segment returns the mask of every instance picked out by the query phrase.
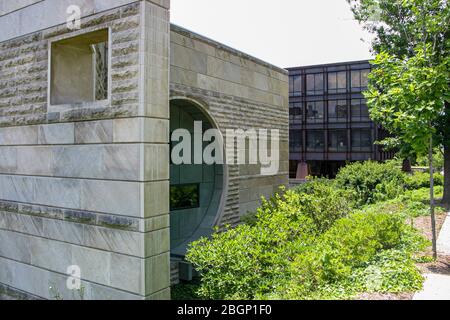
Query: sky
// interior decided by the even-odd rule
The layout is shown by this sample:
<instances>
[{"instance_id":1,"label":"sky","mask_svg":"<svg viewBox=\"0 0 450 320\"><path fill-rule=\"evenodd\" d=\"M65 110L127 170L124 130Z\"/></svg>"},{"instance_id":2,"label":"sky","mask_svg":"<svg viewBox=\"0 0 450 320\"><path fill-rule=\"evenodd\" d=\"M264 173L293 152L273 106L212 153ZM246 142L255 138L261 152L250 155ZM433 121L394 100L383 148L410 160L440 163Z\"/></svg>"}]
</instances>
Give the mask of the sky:
<instances>
[{"instance_id":1,"label":"sky","mask_svg":"<svg viewBox=\"0 0 450 320\"><path fill-rule=\"evenodd\" d=\"M372 57L370 53L370 37L354 19L346 0L171 0L171 22L220 42L282 68L290 67L368 59Z\"/></svg>"}]
</instances>

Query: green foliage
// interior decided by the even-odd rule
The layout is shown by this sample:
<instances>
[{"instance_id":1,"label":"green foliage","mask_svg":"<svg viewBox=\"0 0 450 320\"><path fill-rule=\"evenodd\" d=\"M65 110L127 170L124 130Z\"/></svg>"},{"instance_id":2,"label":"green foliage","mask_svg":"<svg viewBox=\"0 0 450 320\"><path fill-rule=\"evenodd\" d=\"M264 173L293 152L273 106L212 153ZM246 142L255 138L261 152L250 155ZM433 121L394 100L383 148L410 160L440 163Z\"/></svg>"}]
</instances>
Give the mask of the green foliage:
<instances>
[{"instance_id":1,"label":"green foliage","mask_svg":"<svg viewBox=\"0 0 450 320\"><path fill-rule=\"evenodd\" d=\"M415 261L401 250L393 249L382 251L374 256L372 260L368 262L366 267L357 269L351 277L359 288L360 292L400 293L403 292L413 292L421 290L423 285L423 277L415 265Z\"/></svg>"},{"instance_id":2,"label":"green foliage","mask_svg":"<svg viewBox=\"0 0 450 320\"><path fill-rule=\"evenodd\" d=\"M411 218L428 215L429 187L426 173L419 173L409 176L403 174L395 163L382 164L371 162L352 164L341 170L336 180L316 179L275 196L268 200L262 200L262 204L256 213L248 216L245 224L213 234L211 239L202 238L190 246L187 258L202 275L201 283L187 288L176 288L174 296L191 295L196 298L219 299L351 299L364 292L411 292L421 289L423 278L414 263L430 259L420 254L430 243L410 226ZM443 193L443 186L436 186L437 197ZM436 178L437 184L442 184L442 178Z\"/></svg>"},{"instance_id":3,"label":"green foliage","mask_svg":"<svg viewBox=\"0 0 450 320\"><path fill-rule=\"evenodd\" d=\"M291 267L291 280L278 288L275 296L286 299L329 299L348 298L359 293L368 291L387 292L398 292L404 289L410 290L419 289L422 283L420 274L414 265L411 254L425 246L428 243L411 228L405 224L401 215L395 214L368 212L361 212L339 220L334 226L316 240L314 244L306 248L295 260ZM379 279L374 278L375 274Z\"/></svg>"},{"instance_id":4,"label":"green foliage","mask_svg":"<svg viewBox=\"0 0 450 320\"><path fill-rule=\"evenodd\" d=\"M191 282L193 283L181 283L172 287L171 290L171 299L174 300L202 300L201 296L199 296L197 292L198 292L200 285L200 284L196 282Z\"/></svg>"},{"instance_id":5,"label":"green foliage","mask_svg":"<svg viewBox=\"0 0 450 320\"><path fill-rule=\"evenodd\" d=\"M275 285L283 280L287 276L290 262L297 255L319 235L325 231L338 219L352 211L346 199L347 193L334 187L330 184L317 182L313 182L308 193L301 193L295 190L289 190L283 196L277 195L268 201L264 200L256 215L256 223L252 225L241 225L233 229L229 229L225 232L216 232L211 239L204 238L191 244L186 257L202 275L202 284L199 292L203 297L211 299L252 299L258 296L263 296L273 291Z\"/></svg>"},{"instance_id":6,"label":"green foliage","mask_svg":"<svg viewBox=\"0 0 450 320\"><path fill-rule=\"evenodd\" d=\"M430 209L429 205L430 195L430 188L423 188L416 190L410 190L401 195L397 198L369 205L364 207L364 211L369 212L377 213L398 214L407 219L430 215ZM436 197L442 196L443 192L443 187L436 187ZM440 213L445 212L444 208L436 207L436 213Z\"/></svg>"},{"instance_id":7,"label":"green foliage","mask_svg":"<svg viewBox=\"0 0 450 320\"><path fill-rule=\"evenodd\" d=\"M413 190L409 190L405 192L405 194L399 197L402 201L405 201L420 202L424 204L428 205L430 201L430 189L428 188L420 188L422 189ZM443 194L443 187L441 186L436 186L434 192L435 190L435 197L438 198L442 198Z\"/></svg>"},{"instance_id":8,"label":"green foliage","mask_svg":"<svg viewBox=\"0 0 450 320\"><path fill-rule=\"evenodd\" d=\"M444 168L444 151L439 148L436 148L436 149L433 156L433 164L437 171L442 171ZM417 158L416 164L419 166L425 167L429 167L429 161L428 156L421 156Z\"/></svg>"},{"instance_id":9,"label":"green foliage","mask_svg":"<svg viewBox=\"0 0 450 320\"><path fill-rule=\"evenodd\" d=\"M448 47L445 46L445 40L448 39L448 28L450 11L448 1L442 0L347 0L350 4L355 17L367 30L375 35L372 45L372 47L377 54L383 51L399 56L409 56L414 55L414 48L421 43L432 43L438 39L444 40L434 47L435 52L441 57L446 57L448 53Z\"/></svg>"},{"instance_id":10,"label":"green foliage","mask_svg":"<svg viewBox=\"0 0 450 320\"><path fill-rule=\"evenodd\" d=\"M429 65L429 60L433 57L428 46L427 49L418 48L415 56L407 59L401 59L383 52L378 55L373 63L375 67L369 77L369 88L365 95L368 100L371 118L382 125L412 147L418 155L426 154L431 136L436 133L435 128L431 125L444 113L445 101L449 99L448 92L449 74L449 65L448 60L438 65Z\"/></svg>"},{"instance_id":11,"label":"green foliage","mask_svg":"<svg viewBox=\"0 0 450 320\"><path fill-rule=\"evenodd\" d=\"M405 180L405 185L408 190L414 190L424 188L430 188L430 175L429 173L421 172L415 172L415 173L411 175L407 175L406 179ZM443 186L444 184L444 176L443 176L439 173L435 173L434 176L434 182L435 186Z\"/></svg>"},{"instance_id":12,"label":"green foliage","mask_svg":"<svg viewBox=\"0 0 450 320\"><path fill-rule=\"evenodd\" d=\"M409 225L409 217L428 214L428 209L421 201L424 196L422 189L404 192L403 186L405 177L394 164L378 164L369 162L362 164L354 164L341 171L339 180L316 179L284 193L262 201L262 205L248 223L213 234L210 239L204 238L193 243L188 250L187 258L202 276L199 288L195 292L199 297L209 299L349 299L363 292L397 292L420 290L423 280L414 263L419 259L418 255L429 243ZM355 202L360 204L374 202L381 199L387 200L362 207L359 211L355 212Z\"/></svg>"},{"instance_id":13,"label":"green foliage","mask_svg":"<svg viewBox=\"0 0 450 320\"><path fill-rule=\"evenodd\" d=\"M371 118L385 128L404 144L411 148L417 156L424 156L429 147L449 147L450 139L450 91L448 90L450 82L450 32L450 1L443 0L347 0L351 5L355 18L365 26L375 36L372 47L377 56L374 62L374 67L369 77L369 87L365 95L367 99ZM442 168L442 154L437 154L437 167Z\"/></svg>"},{"instance_id":14,"label":"green foliage","mask_svg":"<svg viewBox=\"0 0 450 320\"><path fill-rule=\"evenodd\" d=\"M395 198L403 192L403 187L405 176L397 166L393 163L382 164L376 162L366 161L368 162L355 163L342 168L339 172L336 178L336 183L338 187L353 191L356 195L359 205L363 205Z\"/></svg>"}]
</instances>

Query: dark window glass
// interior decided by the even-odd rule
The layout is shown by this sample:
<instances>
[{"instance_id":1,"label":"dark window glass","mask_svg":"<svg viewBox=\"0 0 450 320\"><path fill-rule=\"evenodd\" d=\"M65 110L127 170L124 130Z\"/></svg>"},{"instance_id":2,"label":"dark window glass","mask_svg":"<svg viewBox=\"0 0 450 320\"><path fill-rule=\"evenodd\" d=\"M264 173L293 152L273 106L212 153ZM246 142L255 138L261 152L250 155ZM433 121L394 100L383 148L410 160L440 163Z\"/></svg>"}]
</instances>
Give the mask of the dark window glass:
<instances>
[{"instance_id":1,"label":"dark window glass","mask_svg":"<svg viewBox=\"0 0 450 320\"><path fill-rule=\"evenodd\" d=\"M352 151L359 152L371 152L373 143L372 142L372 137L371 130L369 129L356 129L352 130Z\"/></svg>"},{"instance_id":2,"label":"dark window glass","mask_svg":"<svg viewBox=\"0 0 450 320\"><path fill-rule=\"evenodd\" d=\"M290 152L293 153L298 153L302 151L302 131L300 130L290 130L290 139L289 137L290 145Z\"/></svg>"},{"instance_id":3,"label":"dark window glass","mask_svg":"<svg viewBox=\"0 0 450 320\"><path fill-rule=\"evenodd\" d=\"M370 118L368 108L365 99L352 99L351 103L351 107L352 121L355 122L363 122L370 121Z\"/></svg>"},{"instance_id":4,"label":"dark window glass","mask_svg":"<svg viewBox=\"0 0 450 320\"><path fill-rule=\"evenodd\" d=\"M289 90L290 96L301 96L302 94L302 79L301 75L297 75L295 76L290 76L289 79Z\"/></svg>"},{"instance_id":5,"label":"dark window glass","mask_svg":"<svg viewBox=\"0 0 450 320\"><path fill-rule=\"evenodd\" d=\"M352 91L355 92L364 91L367 89L368 83L368 76L371 70L367 69L365 70L355 70L351 72L351 83Z\"/></svg>"},{"instance_id":6,"label":"dark window glass","mask_svg":"<svg viewBox=\"0 0 450 320\"><path fill-rule=\"evenodd\" d=\"M329 122L346 122L347 120L348 110L347 101L345 100L330 100L328 103L328 112Z\"/></svg>"},{"instance_id":7,"label":"dark window glass","mask_svg":"<svg viewBox=\"0 0 450 320\"><path fill-rule=\"evenodd\" d=\"M322 130L312 130L307 133L307 151L312 152L323 152L325 149L325 142L324 131Z\"/></svg>"},{"instance_id":8,"label":"dark window glass","mask_svg":"<svg viewBox=\"0 0 450 320\"><path fill-rule=\"evenodd\" d=\"M329 131L328 150L331 152L347 152L347 131L345 130L331 130L333 131Z\"/></svg>"},{"instance_id":9,"label":"dark window glass","mask_svg":"<svg viewBox=\"0 0 450 320\"><path fill-rule=\"evenodd\" d=\"M370 70L364 70L362 71L361 72L361 86L365 89L367 89L369 80L368 77L370 73Z\"/></svg>"},{"instance_id":10,"label":"dark window glass","mask_svg":"<svg viewBox=\"0 0 450 320\"><path fill-rule=\"evenodd\" d=\"M306 77L307 95L320 95L324 93L324 77L323 73L318 73L320 74L308 74Z\"/></svg>"},{"instance_id":11,"label":"dark window glass","mask_svg":"<svg viewBox=\"0 0 450 320\"><path fill-rule=\"evenodd\" d=\"M307 121L310 123L323 123L324 119L324 103L323 101L319 101L317 102L307 102L307 110L306 108L307 116Z\"/></svg>"},{"instance_id":12,"label":"dark window glass","mask_svg":"<svg viewBox=\"0 0 450 320\"><path fill-rule=\"evenodd\" d=\"M290 104L290 122L293 124L301 124L303 119L303 112L302 103L294 103Z\"/></svg>"},{"instance_id":13,"label":"dark window glass","mask_svg":"<svg viewBox=\"0 0 450 320\"><path fill-rule=\"evenodd\" d=\"M200 193L198 184L190 184L186 185L174 185L170 186L170 211L196 208L200 207L199 206Z\"/></svg>"},{"instance_id":14,"label":"dark window glass","mask_svg":"<svg viewBox=\"0 0 450 320\"><path fill-rule=\"evenodd\" d=\"M347 72L344 71L340 72L332 72L328 74L328 92L332 94L335 93L345 93L347 90L347 84L346 73Z\"/></svg>"}]
</instances>

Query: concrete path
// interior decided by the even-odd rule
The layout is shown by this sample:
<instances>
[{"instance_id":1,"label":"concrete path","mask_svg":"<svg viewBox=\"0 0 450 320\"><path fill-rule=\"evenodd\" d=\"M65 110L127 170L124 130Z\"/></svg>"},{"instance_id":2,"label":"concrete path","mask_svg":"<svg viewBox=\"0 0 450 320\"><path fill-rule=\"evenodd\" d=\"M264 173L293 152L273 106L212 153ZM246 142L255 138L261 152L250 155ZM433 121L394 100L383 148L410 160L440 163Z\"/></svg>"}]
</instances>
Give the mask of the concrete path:
<instances>
[{"instance_id":1,"label":"concrete path","mask_svg":"<svg viewBox=\"0 0 450 320\"><path fill-rule=\"evenodd\" d=\"M450 275L430 274L425 274L426 279L424 284L424 288L422 291L415 294L413 300L450 300Z\"/></svg>"},{"instance_id":2,"label":"concrete path","mask_svg":"<svg viewBox=\"0 0 450 320\"><path fill-rule=\"evenodd\" d=\"M437 245L438 252L442 255L445 255L450 256L450 212L443 225L438 238Z\"/></svg>"},{"instance_id":3,"label":"concrete path","mask_svg":"<svg viewBox=\"0 0 450 320\"><path fill-rule=\"evenodd\" d=\"M450 275L434 274L425 274L426 281L425 279L424 287L422 291L415 294L413 300L450 300ZM437 245L438 251L440 255L446 255L450 256L450 213L449 213L440 232L438 239Z\"/></svg>"}]
</instances>

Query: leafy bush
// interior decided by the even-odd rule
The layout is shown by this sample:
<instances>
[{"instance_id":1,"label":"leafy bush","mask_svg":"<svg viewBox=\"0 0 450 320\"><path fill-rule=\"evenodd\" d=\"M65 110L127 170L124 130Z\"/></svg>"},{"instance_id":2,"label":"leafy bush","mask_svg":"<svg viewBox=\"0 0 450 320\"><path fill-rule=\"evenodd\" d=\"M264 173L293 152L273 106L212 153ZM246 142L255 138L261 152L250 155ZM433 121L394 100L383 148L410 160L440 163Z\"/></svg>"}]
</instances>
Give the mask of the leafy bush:
<instances>
[{"instance_id":1,"label":"leafy bush","mask_svg":"<svg viewBox=\"0 0 450 320\"><path fill-rule=\"evenodd\" d=\"M263 199L260 209L243 219L247 222L237 227L214 233L210 239L203 238L191 244L186 257L201 274L201 282L196 293L200 298L215 299L335 299L351 298L363 292L399 292L419 290L423 280L414 263L419 258L415 256L429 244L415 229L408 225L409 218L428 214L428 207L425 202L430 189L404 190L405 176L393 163L383 164L369 162L353 164L341 170L336 180L314 179L303 185L275 196L268 200ZM442 192L442 187L437 187L437 192Z\"/></svg>"},{"instance_id":2,"label":"leafy bush","mask_svg":"<svg viewBox=\"0 0 450 320\"><path fill-rule=\"evenodd\" d=\"M337 175L336 180L337 187L348 189L353 191L356 193L359 205L363 205L373 203L380 200L392 199L400 195L403 191L405 176L398 167L396 167L394 163L388 163L384 164L370 161L351 164L341 169Z\"/></svg>"},{"instance_id":3,"label":"leafy bush","mask_svg":"<svg viewBox=\"0 0 450 320\"><path fill-rule=\"evenodd\" d=\"M428 243L411 228L405 224L403 219L400 215L380 213L363 213L354 214L340 220L330 229L299 255L291 266L291 280L278 288L276 297L287 299L327 299L346 298L361 292L372 290L394 292L390 289L418 288L421 284L419 271L415 267L411 254L423 248ZM377 269L381 279L378 287L374 287L370 277ZM386 252L398 252L390 255ZM384 274L388 269L389 273Z\"/></svg>"},{"instance_id":4,"label":"leafy bush","mask_svg":"<svg viewBox=\"0 0 450 320\"><path fill-rule=\"evenodd\" d=\"M421 172L415 172L415 173L411 175L407 175L405 181L405 185L408 190L414 190L422 188L430 188L430 175L429 173ZM443 186L444 184L444 176L443 176L439 173L435 173L434 176L434 180L435 186Z\"/></svg>"},{"instance_id":5,"label":"leafy bush","mask_svg":"<svg viewBox=\"0 0 450 320\"><path fill-rule=\"evenodd\" d=\"M200 284L195 281L191 282L193 283L182 283L175 285L171 288L171 299L174 300L201 300L201 297L197 294Z\"/></svg>"},{"instance_id":6,"label":"leafy bush","mask_svg":"<svg viewBox=\"0 0 450 320\"><path fill-rule=\"evenodd\" d=\"M241 225L233 229L229 229L225 232L213 234L212 239L203 238L191 244L186 257L202 275L202 283L199 292L201 296L211 299L251 299L272 292L277 283L281 282L289 274L288 270L290 261L319 235L330 227L338 219L348 214L351 210L346 201L345 193L327 184L316 183L309 193L301 193L294 190L287 191L283 196L277 195L268 201L264 200L256 215L256 223L252 225Z\"/></svg>"}]
</instances>

